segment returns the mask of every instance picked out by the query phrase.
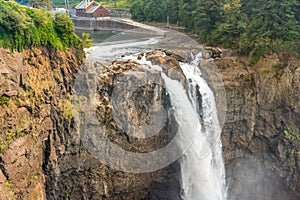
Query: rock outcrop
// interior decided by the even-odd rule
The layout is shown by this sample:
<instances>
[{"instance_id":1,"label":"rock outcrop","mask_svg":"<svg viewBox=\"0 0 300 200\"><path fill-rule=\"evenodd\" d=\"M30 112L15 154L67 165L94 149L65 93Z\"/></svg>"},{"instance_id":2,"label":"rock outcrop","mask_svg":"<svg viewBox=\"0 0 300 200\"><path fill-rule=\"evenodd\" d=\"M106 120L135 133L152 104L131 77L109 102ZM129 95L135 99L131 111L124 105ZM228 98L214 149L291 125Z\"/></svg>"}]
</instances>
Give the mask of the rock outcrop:
<instances>
[{"instance_id":1,"label":"rock outcrop","mask_svg":"<svg viewBox=\"0 0 300 200\"><path fill-rule=\"evenodd\" d=\"M165 94L165 89L161 83L161 75L156 71L151 71L145 66L139 64L132 60L126 61L115 61L111 64L106 66L99 63L85 63L77 75L75 83L76 97L87 102L78 111L78 120L76 126L67 130L71 133L64 138L59 137L67 131L63 129L48 140L48 148L52 150L44 169L48 177L46 190L48 199L110 199L114 200L149 199L180 199L180 193L179 166L177 162L160 170L143 173L128 173L103 164L103 158L98 156L97 152L104 150L108 152L103 156L109 156L117 162L121 159L120 165L129 165L126 155L115 154L114 150L102 143L97 143L97 139L92 138L99 136L98 130L103 132L110 142L121 147L126 151L143 153L150 152L163 146L173 138L168 129L177 128L172 122L165 124L162 130L155 136L145 139L139 139L127 133L135 126L142 126L149 123L150 118L148 114L151 106L155 101L161 104L168 104L168 99ZM94 131L90 142L83 139ZM118 101L114 108L118 112L114 113L112 108L113 100ZM136 90L128 96L129 92L133 86ZM153 84L149 77L156 79ZM112 93L117 90L117 97ZM139 84L137 88L131 84ZM119 123L116 119L123 120Z\"/></svg>"},{"instance_id":2,"label":"rock outcrop","mask_svg":"<svg viewBox=\"0 0 300 200\"><path fill-rule=\"evenodd\" d=\"M279 200L282 199L300 199L300 167L299 163L300 155L300 95L299 91L300 83L300 64L299 60L287 55L271 55L261 59L258 63L254 64L244 57L226 56L220 59L211 59L203 60L201 64L202 72L209 77L210 69L216 65L225 87L227 103L226 118L222 133L223 153L225 159L229 198L233 200L238 199L248 200L253 199ZM213 77L210 81L211 87L215 89L216 99L220 95L214 85Z\"/></svg>"}]
</instances>

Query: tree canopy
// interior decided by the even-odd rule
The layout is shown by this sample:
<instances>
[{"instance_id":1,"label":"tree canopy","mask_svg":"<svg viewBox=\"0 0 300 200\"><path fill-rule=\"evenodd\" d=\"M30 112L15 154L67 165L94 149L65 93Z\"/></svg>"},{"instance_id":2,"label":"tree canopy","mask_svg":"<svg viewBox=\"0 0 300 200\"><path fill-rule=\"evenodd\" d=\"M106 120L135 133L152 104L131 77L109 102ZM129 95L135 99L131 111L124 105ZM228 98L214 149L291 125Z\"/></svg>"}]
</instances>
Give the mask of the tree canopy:
<instances>
[{"instance_id":1,"label":"tree canopy","mask_svg":"<svg viewBox=\"0 0 300 200\"><path fill-rule=\"evenodd\" d=\"M152 21L165 22L168 15L171 23L178 23L185 27L190 31L197 33L201 41L210 45L219 45L230 48L231 47L237 48L240 53L245 55L249 55L256 60L263 54L280 49L288 51L296 51L300 54L298 47L300 43L300 0L258 0L254 1L244 0L167 0L163 1L153 0L132 0L131 12L134 18L141 21Z\"/></svg>"},{"instance_id":2,"label":"tree canopy","mask_svg":"<svg viewBox=\"0 0 300 200\"><path fill-rule=\"evenodd\" d=\"M52 10L52 0L16 0L16 2L20 3L18 4L26 5L30 5L35 8L46 8L50 10L51 8Z\"/></svg>"},{"instance_id":3,"label":"tree canopy","mask_svg":"<svg viewBox=\"0 0 300 200\"><path fill-rule=\"evenodd\" d=\"M28 3L34 7L35 8L44 8L51 9L52 7L52 1L50 0L28 0Z\"/></svg>"}]
</instances>

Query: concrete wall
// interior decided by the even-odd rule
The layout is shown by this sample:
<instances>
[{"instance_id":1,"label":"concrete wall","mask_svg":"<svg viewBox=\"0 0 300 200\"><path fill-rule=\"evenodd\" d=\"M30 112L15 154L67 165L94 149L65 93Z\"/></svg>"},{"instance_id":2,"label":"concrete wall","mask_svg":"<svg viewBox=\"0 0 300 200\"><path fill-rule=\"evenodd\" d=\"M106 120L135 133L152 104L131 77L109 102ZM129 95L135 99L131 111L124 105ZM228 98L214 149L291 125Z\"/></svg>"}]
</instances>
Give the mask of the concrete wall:
<instances>
[{"instance_id":1,"label":"concrete wall","mask_svg":"<svg viewBox=\"0 0 300 200\"><path fill-rule=\"evenodd\" d=\"M113 17L127 18L131 19L132 17L131 13L130 13L129 9L114 9L110 8L109 10L110 12L110 16Z\"/></svg>"},{"instance_id":2,"label":"concrete wall","mask_svg":"<svg viewBox=\"0 0 300 200\"><path fill-rule=\"evenodd\" d=\"M109 19L103 19L99 20L93 19L81 19L77 18L79 19L72 19L76 28L80 29L93 30L109 30L114 29L112 30L125 29L134 29L138 28L132 25Z\"/></svg>"},{"instance_id":3,"label":"concrete wall","mask_svg":"<svg viewBox=\"0 0 300 200\"><path fill-rule=\"evenodd\" d=\"M111 18L100 18L96 19L92 18L74 18L72 19L76 29L87 30L110 30L123 31L127 31L129 30L133 32L145 33L151 35L162 35L165 33L157 29L157 30L144 27L139 27L132 24L120 21L115 20Z\"/></svg>"}]
</instances>

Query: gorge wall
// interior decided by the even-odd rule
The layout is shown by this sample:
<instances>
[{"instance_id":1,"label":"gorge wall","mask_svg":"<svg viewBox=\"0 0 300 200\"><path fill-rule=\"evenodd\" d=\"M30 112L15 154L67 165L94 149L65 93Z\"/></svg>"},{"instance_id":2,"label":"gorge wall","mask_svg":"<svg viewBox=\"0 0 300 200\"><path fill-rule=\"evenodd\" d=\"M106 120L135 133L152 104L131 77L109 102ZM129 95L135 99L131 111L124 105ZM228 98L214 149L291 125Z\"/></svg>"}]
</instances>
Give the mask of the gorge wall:
<instances>
[{"instance_id":1,"label":"gorge wall","mask_svg":"<svg viewBox=\"0 0 300 200\"><path fill-rule=\"evenodd\" d=\"M300 64L299 60L287 54L274 54L263 58L256 64L251 63L248 59L229 55L216 59L211 59L203 60L201 64L202 73L210 73L210 67L216 65L219 71L219 75L223 79L226 92L227 105L226 116L226 120L223 129L222 138L224 159L226 163L226 171L229 197L233 200L238 199L300 199L300 170L299 166L300 150L300 95L299 91L300 83Z\"/></svg>"},{"instance_id":2,"label":"gorge wall","mask_svg":"<svg viewBox=\"0 0 300 200\"><path fill-rule=\"evenodd\" d=\"M82 62L85 54L82 50L74 48L63 51L57 51L50 48L42 47L40 48L32 48L21 53L15 52L13 53L8 50L0 49L0 119L1 117L0 129L0 199L46 199L47 181L49 179L45 174L45 170L48 165L47 158L54 156L55 149L49 149L49 144L53 139L54 135L58 136L57 140L68 136L71 132L71 114L70 116L72 83L74 76Z\"/></svg>"},{"instance_id":3,"label":"gorge wall","mask_svg":"<svg viewBox=\"0 0 300 200\"><path fill-rule=\"evenodd\" d=\"M74 92L74 81L77 74L88 69L90 64L83 64L83 51L78 49L70 49L66 51L57 51L46 48L35 48L21 53L12 53L5 49L0 49L0 128L1 132L0 143L0 199L160 199L180 199L180 169L178 161L163 169L150 173L134 174L117 171L102 164L90 154L82 144L73 118L76 114L72 106L72 96ZM227 103L226 118L222 135L223 153L225 159L229 196L231 200L240 199L244 200L257 199L299 199L300 191L299 147L300 110L299 87L300 75L299 60L285 55L271 55L254 64L245 58L228 55L217 59L206 59L201 62L201 69L204 75L209 73L212 65L216 65L224 82ZM99 63L92 63L93 67L102 73L97 92L98 96L97 118L103 125L111 141L130 150L144 152L165 145L173 136L164 133L176 129L176 124L166 124L159 138L154 138L146 143L131 138L117 128L111 114L110 97L115 78L130 70L142 70L143 68L133 61L126 62L114 62L105 67ZM140 113L146 113L155 95L168 106L168 98L164 95L164 87L156 85L147 85L132 96L133 106L137 107L128 114L135 119L142 118L138 123L146 123L149 116ZM164 58L161 53L147 54L151 62L162 63L167 74L174 78L185 81L178 69L178 61L183 59L170 53ZM213 89L217 90L212 83L215 80L209 80ZM220 94L216 92L216 99Z\"/></svg>"},{"instance_id":4,"label":"gorge wall","mask_svg":"<svg viewBox=\"0 0 300 200\"><path fill-rule=\"evenodd\" d=\"M12 53L8 50L1 49L0 98L1 129L0 152L0 199L98 199L179 199L180 184L179 175L179 166L177 162L163 169L154 172L135 174L114 170L104 165L91 155L82 144L74 119L77 111L73 107L74 82L77 74L84 73L89 69L89 62L82 65L84 55L82 50L76 48L65 51L56 51L50 48L35 48L19 53ZM142 70L143 68L134 61L122 63L116 62L104 68L100 63L91 64L93 68L100 70L103 76L99 83L99 95L97 111L98 120L104 127L110 139L115 143L122 146L126 149L140 152L144 152L165 145L172 137L166 129L176 129L176 125L167 125L159 135L144 143L138 140L131 139L121 130L117 128L112 116L108 100L114 83L114 78L129 70ZM137 109L128 114L135 119L145 118L138 123L145 123L148 117L139 115L147 112L155 95L160 97L160 101L167 102L162 86L149 85L142 88L133 95L133 102ZM169 62L179 63L173 57ZM157 72L154 76L161 78ZM144 75L136 78L143 79ZM177 75L174 70L173 75Z\"/></svg>"}]
</instances>

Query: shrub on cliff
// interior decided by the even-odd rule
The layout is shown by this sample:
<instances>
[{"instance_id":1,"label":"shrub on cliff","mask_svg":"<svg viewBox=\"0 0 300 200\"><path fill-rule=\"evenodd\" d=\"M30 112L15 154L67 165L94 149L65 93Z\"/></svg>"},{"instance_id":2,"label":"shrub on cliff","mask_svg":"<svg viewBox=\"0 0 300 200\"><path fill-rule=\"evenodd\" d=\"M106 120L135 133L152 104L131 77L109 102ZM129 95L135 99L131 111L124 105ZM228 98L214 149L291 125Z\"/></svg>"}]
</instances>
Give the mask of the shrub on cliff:
<instances>
[{"instance_id":1,"label":"shrub on cliff","mask_svg":"<svg viewBox=\"0 0 300 200\"><path fill-rule=\"evenodd\" d=\"M68 16L55 15L57 16L53 17L51 13L46 11L42 9L36 9L18 5L18 4L12 1L7 1L0 0L0 47L8 48L12 50L16 50L21 51L25 48L29 48L34 46L45 45L43 46L49 45L56 49L65 49L65 48L81 44L79 37L77 37L74 31L74 26L72 22Z\"/></svg>"},{"instance_id":2,"label":"shrub on cliff","mask_svg":"<svg viewBox=\"0 0 300 200\"><path fill-rule=\"evenodd\" d=\"M85 33L85 32L81 34L82 41L83 45L84 48L88 48L92 47L92 43L93 41L94 40L90 39L90 34L89 33Z\"/></svg>"},{"instance_id":3,"label":"shrub on cliff","mask_svg":"<svg viewBox=\"0 0 300 200\"><path fill-rule=\"evenodd\" d=\"M63 46L73 46L77 44L79 44L78 36L75 34L74 33L74 25L72 21L67 14L57 13L55 15L54 21L54 25L55 29L58 34L61 39L62 37L62 42Z\"/></svg>"}]
</instances>

